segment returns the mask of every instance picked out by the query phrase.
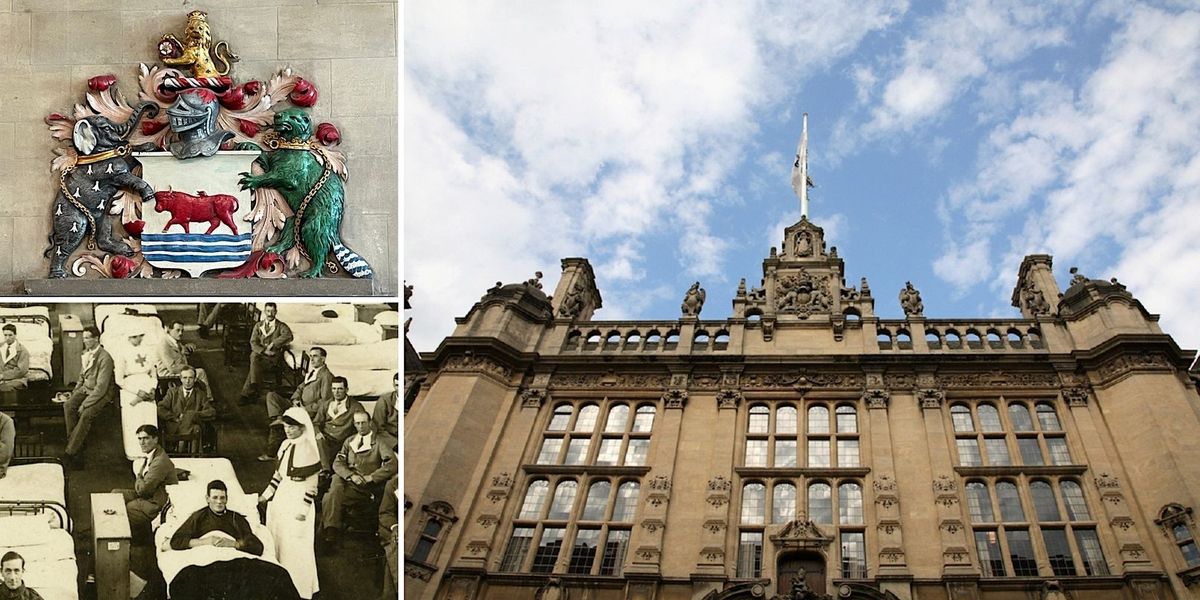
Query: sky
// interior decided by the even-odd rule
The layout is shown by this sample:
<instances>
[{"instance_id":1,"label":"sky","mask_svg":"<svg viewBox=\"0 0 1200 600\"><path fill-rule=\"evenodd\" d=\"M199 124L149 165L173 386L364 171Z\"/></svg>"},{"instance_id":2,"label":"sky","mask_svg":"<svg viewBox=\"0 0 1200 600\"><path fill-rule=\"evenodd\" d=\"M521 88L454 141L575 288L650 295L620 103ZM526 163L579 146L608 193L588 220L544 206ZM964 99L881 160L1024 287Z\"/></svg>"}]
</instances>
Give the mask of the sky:
<instances>
[{"instance_id":1,"label":"sky","mask_svg":"<svg viewBox=\"0 0 1200 600\"><path fill-rule=\"evenodd\" d=\"M842 1L454 2L418 0L404 3L404 188L403 278L413 289L410 338L419 351L432 351L491 285L529 280L539 270L548 294L559 280L561 257L586 256L595 269L604 304L594 319L675 319L685 292L694 280L707 290L703 319L728 318L739 278L757 283L763 260L800 213L789 179L804 112L809 114L810 217L845 261L847 283L868 277L881 318L903 318L896 293L910 280L921 291L927 318L1006 318L1020 316L1009 300L1024 255L1051 253L1060 288L1066 289L1072 265L1095 280L1117 277L1183 348L1200 348L1200 271L1200 4L1168 2L963 2Z\"/></svg>"}]
</instances>

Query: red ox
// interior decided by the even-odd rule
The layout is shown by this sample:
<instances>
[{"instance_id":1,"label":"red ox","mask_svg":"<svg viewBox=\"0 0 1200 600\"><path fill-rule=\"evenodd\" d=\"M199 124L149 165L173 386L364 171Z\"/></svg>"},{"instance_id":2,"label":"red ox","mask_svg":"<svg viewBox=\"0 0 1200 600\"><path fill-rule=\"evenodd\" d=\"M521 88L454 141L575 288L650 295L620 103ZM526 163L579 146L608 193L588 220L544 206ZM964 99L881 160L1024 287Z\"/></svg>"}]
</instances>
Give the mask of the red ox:
<instances>
[{"instance_id":1,"label":"red ox","mask_svg":"<svg viewBox=\"0 0 1200 600\"><path fill-rule=\"evenodd\" d=\"M202 190L195 195L169 190L155 192L155 212L167 211L171 214L171 218L163 229L164 234L173 224L180 224L186 233L190 233L189 224L207 222L211 225L204 234L210 234L222 223L229 227L235 236L238 232L233 216L239 205L236 197L224 194L208 195Z\"/></svg>"}]
</instances>

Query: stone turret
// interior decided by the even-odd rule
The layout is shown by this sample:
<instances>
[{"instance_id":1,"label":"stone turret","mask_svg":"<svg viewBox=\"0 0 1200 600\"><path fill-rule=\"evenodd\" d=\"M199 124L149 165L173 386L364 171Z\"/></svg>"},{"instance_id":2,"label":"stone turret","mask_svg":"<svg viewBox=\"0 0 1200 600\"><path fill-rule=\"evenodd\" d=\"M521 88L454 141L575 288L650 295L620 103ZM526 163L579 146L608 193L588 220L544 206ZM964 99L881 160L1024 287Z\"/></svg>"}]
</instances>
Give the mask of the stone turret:
<instances>
[{"instance_id":1,"label":"stone turret","mask_svg":"<svg viewBox=\"0 0 1200 600\"><path fill-rule=\"evenodd\" d=\"M553 313L555 318L582 321L590 320L596 310L602 307L601 295L597 287L594 273L588 259L575 257L561 259L562 275L553 296Z\"/></svg>"},{"instance_id":2,"label":"stone turret","mask_svg":"<svg viewBox=\"0 0 1200 600\"><path fill-rule=\"evenodd\" d=\"M1048 317L1058 314L1059 289L1052 271L1052 256L1043 254L1025 256L1020 267L1016 285L1012 293L1012 305L1020 310L1023 317L1028 318Z\"/></svg>"}]
</instances>

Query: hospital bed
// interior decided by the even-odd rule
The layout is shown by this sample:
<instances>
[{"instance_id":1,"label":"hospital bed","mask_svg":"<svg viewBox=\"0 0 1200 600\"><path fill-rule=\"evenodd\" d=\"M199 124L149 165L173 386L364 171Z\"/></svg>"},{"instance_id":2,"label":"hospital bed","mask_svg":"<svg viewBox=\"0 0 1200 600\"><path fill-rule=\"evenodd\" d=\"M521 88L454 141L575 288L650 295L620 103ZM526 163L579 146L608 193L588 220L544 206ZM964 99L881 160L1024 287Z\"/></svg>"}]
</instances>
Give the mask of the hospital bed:
<instances>
[{"instance_id":1,"label":"hospital bed","mask_svg":"<svg viewBox=\"0 0 1200 600\"><path fill-rule=\"evenodd\" d=\"M0 308L0 325L11 324L16 328L17 339L30 353L30 364L26 379L29 384L52 381L53 376L52 357L54 348L49 309L43 305L24 308Z\"/></svg>"},{"instance_id":2,"label":"hospital bed","mask_svg":"<svg viewBox=\"0 0 1200 600\"><path fill-rule=\"evenodd\" d=\"M159 316L152 305L111 305L96 305L94 313L98 326L101 330L101 342L117 363L125 353L134 352L128 341L130 333L143 333L144 337L141 343L144 352L156 356L166 334ZM158 386L158 377L155 372L148 375L136 375L127 377L125 381L118 381L123 443L126 457L130 460L143 456L136 438L136 429L144 424L158 425L157 406L154 400L135 402L138 392L143 391L156 394Z\"/></svg>"},{"instance_id":3,"label":"hospital bed","mask_svg":"<svg viewBox=\"0 0 1200 600\"><path fill-rule=\"evenodd\" d=\"M24 581L27 587L34 589L46 600L78 600L78 568L76 562L74 541L71 534L72 525L66 505L66 480L64 471L56 459L45 457L14 458L0 487L0 553L12 550L22 555L26 562Z\"/></svg>"}]
</instances>

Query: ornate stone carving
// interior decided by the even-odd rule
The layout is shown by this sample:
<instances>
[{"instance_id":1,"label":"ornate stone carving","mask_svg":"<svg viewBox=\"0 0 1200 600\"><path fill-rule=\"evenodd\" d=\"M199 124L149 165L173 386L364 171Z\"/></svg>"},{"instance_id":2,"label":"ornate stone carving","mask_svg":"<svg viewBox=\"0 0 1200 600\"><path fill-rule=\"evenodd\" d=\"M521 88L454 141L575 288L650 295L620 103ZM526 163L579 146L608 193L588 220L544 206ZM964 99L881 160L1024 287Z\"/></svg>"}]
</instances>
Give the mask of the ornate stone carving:
<instances>
[{"instance_id":1,"label":"ornate stone carving","mask_svg":"<svg viewBox=\"0 0 1200 600\"><path fill-rule=\"evenodd\" d=\"M544 403L548 396L546 390L538 389L531 389L527 388L520 391L521 408L530 408L539 409Z\"/></svg>"},{"instance_id":2,"label":"ornate stone carving","mask_svg":"<svg viewBox=\"0 0 1200 600\"><path fill-rule=\"evenodd\" d=\"M665 523L662 519L654 518L647 518L642 520L640 526L648 531L648 532L653 533L665 528Z\"/></svg>"},{"instance_id":3,"label":"ornate stone carving","mask_svg":"<svg viewBox=\"0 0 1200 600\"><path fill-rule=\"evenodd\" d=\"M1129 531L1134 525L1132 518L1125 516L1120 516L1110 519L1110 525L1115 528L1119 528L1125 531Z\"/></svg>"},{"instance_id":4,"label":"ornate stone carving","mask_svg":"<svg viewBox=\"0 0 1200 600\"><path fill-rule=\"evenodd\" d=\"M471 354L451 356L444 364L442 368L443 372L467 372L480 373L492 375L507 381L511 377L512 371L489 357L478 356Z\"/></svg>"},{"instance_id":5,"label":"ornate stone carving","mask_svg":"<svg viewBox=\"0 0 1200 600\"><path fill-rule=\"evenodd\" d=\"M653 546L643 546L638 548L635 554L641 561L648 562L656 561L660 555L660 549Z\"/></svg>"},{"instance_id":6,"label":"ornate stone carving","mask_svg":"<svg viewBox=\"0 0 1200 600\"><path fill-rule=\"evenodd\" d=\"M894 494L897 489L897 483L890 475L882 474L877 476L873 483L873 487L876 494Z\"/></svg>"},{"instance_id":7,"label":"ornate stone carving","mask_svg":"<svg viewBox=\"0 0 1200 600\"><path fill-rule=\"evenodd\" d=\"M904 553L902 549L893 547L881 549L879 556L882 563L883 562L895 564L902 563L904 559Z\"/></svg>"},{"instance_id":8,"label":"ornate stone carving","mask_svg":"<svg viewBox=\"0 0 1200 600\"><path fill-rule=\"evenodd\" d=\"M1006 372L999 370L993 370L985 373L957 373L938 376L936 380L939 387L946 388L970 388L1017 387L1058 388L1059 384L1058 377L1053 373L1036 373Z\"/></svg>"},{"instance_id":9,"label":"ornate stone carving","mask_svg":"<svg viewBox=\"0 0 1200 600\"><path fill-rule=\"evenodd\" d=\"M708 485L709 492L718 491L728 492L732 489L732 485L731 481L719 475L709 480Z\"/></svg>"},{"instance_id":10,"label":"ornate stone carving","mask_svg":"<svg viewBox=\"0 0 1200 600\"><path fill-rule=\"evenodd\" d=\"M966 548L960 547L952 547L944 549L943 554L943 559L946 564L957 564L968 563L970 554Z\"/></svg>"},{"instance_id":11,"label":"ornate stone carving","mask_svg":"<svg viewBox=\"0 0 1200 600\"><path fill-rule=\"evenodd\" d=\"M535 600L568 600L568 589L563 586L561 580L556 577L551 577L535 592Z\"/></svg>"},{"instance_id":12,"label":"ornate stone carving","mask_svg":"<svg viewBox=\"0 0 1200 600\"><path fill-rule=\"evenodd\" d=\"M476 557L487 553L490 549L490 543L485 540L477 539L469 542L467 545L466 549L469 554Z\"/></svg>"},{"instance_id":13,"label":"ornate stone carving","mask_svg":"<svg viewBox=\"0 0 1200 600\"><path fill-rule=\"evenodd\" d=\"M961 522L957 520L945 520L940 523L940 528L953 535L964 529Z\"/></svg>"},{"instance_id":14,"label":"ornate stone carving","mask_svg":"<svg viewBox=\"0 0 1200 600\"><path fill-rule=\"evenodd\" d=\"M1102 491L1120 489L1120 484L1118 478L1106 472L1103 472L1095 477L1094 481L1097 488Z\"/></svg>"},{"instance_id":15,"label":"ornate stone carving","mask_svg":"<svg viewBox=\"0 0 1200 600\"><path fill-rule=\"evenodd\" d=\"M406 577L410 577L422 580L427 582L431 579L434 569L425 565L413 562L406 559L404 567Z\"/></svg>"},{"instance_id":16,"label":"ornate stone carving","mask_svg":"<svg viewBox=\"0 0 1200 600\"><path fill-rule=\"evenodd\" d=\"M1170 362L1165 355L1158 353L1143 352L1136 354L1123 354L1101 365L1096 371L1103 381L1108 381L1133 371L1146 370L1161 370L1170 368Z\"/></svg>"},{"instance_id":17,"label":"ornate stone carving","mask_svg":"<svg viewBox=\"0 0 1200 600\"><path fill-rule=\"evenodd\" d=\"M1069 406L1087 406L1088 402L1089 394L1088 388L1083 386L1064 387L1061 392L1062 396Z\"/></svg>"},{"instance_id":18,"label":"ornate stone carving","mask_svg":"<svg viewBox=\"0 0 1200 600\"><path fill-rule=\"evenodd\" d=\"M659 388L666 387L670 381L670 377L665 373L643 374L619 374L611 371L607 373L555 373L551 379L552 387L559 388L581 389L598 388Z\"/></svg>"},{"instance_id":19,"label":"ornate stone carving","mask_svg":"<svg viewBox=\"0 0 1200 600\"><path fill-rule=\"evenodd\" d=\"M725 529L727 523L723 520L717 519L712 519L704 521L703 528L711 534L718 534Z\"/></svg>"},{"instance_id":20,"label":"ornate stone carving","mask_svg":"<svg viewBox=\"0 0 1200 600\"><path fill-rule=\"evenodd\" d=\"M888 391L883 389L869 389L863 393L862 398L863 402L867 405L868 409L886 409L890 399L890 395Z\"/></svg>"},{"instance_id":21,"label":"ornate stone carving","mask_svg":"<svg viewBox=\"0 0 1200 600\"><path fill-rule=\"evenodd\" d=\"M958 486L957 482L953 477L946 475L940 475L933 481L933 488L936 493L941 494L957 494L958 490Z\"/></svg>"},{"instance_id":22,"label":"ornate stone carving","mask_svg":"<svg viewBox=\"0 0 1200 600\"><path fill-rule=\"evenodd\" d=\"M743 399L742 393L738 390L732 389L718 391L716 397L719 409L736 409Z\"/></svg>"},{"instance_id":23,"label":"ornate stone carving","mask_svg":"<svg viewBox=\"0 0 1200 600\"><path fill-rule=\"evenodd\" d=\"M567 292L560 305L558 311L559 316L570 319L576 318L582 311L585 305L588 286L585 281L585 278L581 276L575 280L571 287Z\"/></svg>"},{"instance_id":24,"label":"ornate stone carving","mask_svg":"<svg viewBox=\"0 0 1200 600\"><path fill-rule=\"evenodd\" d=\"M690 388L700 390L716 389L720 384L722 377L719 372L703 372L693 374Z\"/></svg>"},{"instance_id":25,"label":"ornate stone carving","mask_svg":"<svg viewBox=\"0 0 1200 600\"><path fill-rule=\"evenodd\" d=\"M646 501L654 507L660 506L669 499L671 487L671 482L668 476L662 475L658 475L650 480L648 484L650 492L647 494Z\"/></svg>"},{"instance_id":26,"label":"ornate stone carving","mask_svg":"<svg viewBox=\"0 0 1200 600\"><path fill-rule=\"evenodd\" d=\"M649 480L648 487L652 490L667 492L671 491L671 481L669 477L665 475L658 475Z\"/></svg>"},{"instance_id":27,"label":"ornate stone carving","mask_svg":"<svg viewBox=\"0 0 1200 600\"><path fill-rule=\"evenodd\" d=\"M699 282L695 282L687 291L681 305L681 312L684 317L697 317L701 311L706 297L706 293L704 289L700 287Z\"/></svg>"},{"instance_id":28,"label":"ornate stone carving","mask_svg":"<svg viewBox=\"0 0 1200 600\"><path fill-rule=\"evenodd\" d=\"M789 522L779 534L770 536L770 540L779 550L790 549L821 549L829 545L833 538L826 535L817 525L806 519L797 519Z\"/></svg>"},{"instance_id":29,"label":"ornate stone carving","mask_svg":"<svg viewBox=\"0 0 1200 600\"><path fill-rule=\"evenodd\" d=\"M511 475L507 472L502 472L497 475L493 476L491 483L492 487L506 488L510 488L513 482Z\"/></svg>"},{"instance_id":30,"label":"ornate stone carving","mask_svg":"<svg viewBox=\"0 0 1200 600\"><path fill-rule=\"evenodd\" d=\"M1026 280L1020 291L1021 304L1028 314L1038 316L1050 314L1050 305L1046 300L1042 291L1036 288L1032 280Z\"/></svg>"},{"instance_id":31,"label":"ornate stone carving","mask_svg":"<svg viewBox=\"0 0 1200 600\"><path fill-rule=\"evenodd\" d=\"M666 409L683 409L688 399L688 391L681 389L672 389L665 391L661 398Z\"/></svg>"},{"instance_id":32,"label":"ornate stone carving","mask_svg":"<svg viewBox=\"0 0 1200 600\"><path fill-rule=\"evenodd\" d=\"M755 373L747 374L742 377L743 389L757 389L761 390L784 389L803 391L816 388L829 389L862 389L864 378L861 374L851 373L812 373L805 371L799 371L795 373Z\"/></svg>"},{"instance_id":33,"label":"ornate stone carving","mask_svg":"<svg viewBox=\"0 0 1200 600\"><path fill-rule=\"evenodd\" d=\"M916 395L919 405L922 409L940 409L945 399L944 391L937 389L917 389Z\"/></svg>"},{"instance_id":34,"label":"ornate stone carving","mask_svg":"<svg viewBox=\"0 0 1200 600\"><path fill-rule=\"evenodd\" d=\"M481 514L476 520L476 522L485 528L490 528L498 522L498 518L496 515L488 514Z\"/></svg>"},{"instance_id":35,"label":"ornate stone carving","mask_svg":"<svg viewBox=\"0 0 1200 600\"><path fill-rule=\"evenodd\" d=\"M807 318L811 314L829 311L832 304L828 275L814 276L808 273L806 269L801 268L798 273L784 276L777 280L776 291L776 308L781 313L797 314L801 318Z\"/></svg>"},{"instance_id":36,"label":"ornate stone carving","mask_svg":"<svg viewBox=\"0 0 1200 600\"><path fill-rule=\"evenodd\" d=\"M899 301L906 317L907 318L923 316L923 303L919 291L915 289L909 280L899 294Z\"/></svg>"},{"instance_id":37,"label":"ornate stone carving","mask_svg":"<svg viewBox=\"0 0 1200 600\"><path fill-rule=\"evenodd\" d=\"M890 535L901 528L901 525L899 521L892 519L881 519L877 525L877 529L884 534Z\"/></svg>"},{"instance_id":38,"label":"ornate stone carving","mask_svg":"<svg viewBox=\"0 0 1200 600\"><path fill-rule=\"evenodd\" d=\"M723 562L724 554L724 549L717 546L706 546L701 550L700 554L704 559L706 561L710 563L716 563Z\"/></svg>"}]
</instances>

